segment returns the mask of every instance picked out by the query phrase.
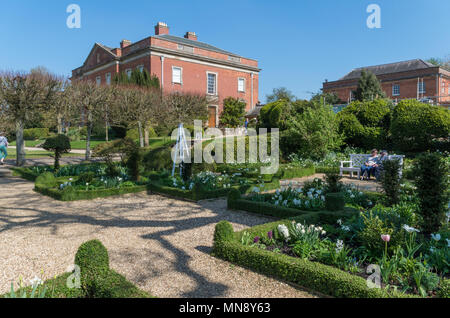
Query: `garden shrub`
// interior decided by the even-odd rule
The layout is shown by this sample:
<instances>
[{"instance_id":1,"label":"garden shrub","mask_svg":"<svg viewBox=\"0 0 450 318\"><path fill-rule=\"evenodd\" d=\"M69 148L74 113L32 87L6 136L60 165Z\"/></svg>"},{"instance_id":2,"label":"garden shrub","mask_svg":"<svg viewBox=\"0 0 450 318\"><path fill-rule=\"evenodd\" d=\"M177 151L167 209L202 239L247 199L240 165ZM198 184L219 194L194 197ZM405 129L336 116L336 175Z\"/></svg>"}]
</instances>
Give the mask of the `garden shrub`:
<instances>
[{"instance_id":1,"label":"garden shrub","mask_svg":"<svg viewBox=\"0 0 450 318\"><path fill-rule=\"evenodd\" d=\"M285 158L294 153L304 158L321 159L329 152L337 149L342 145L342 140L341 136L338 132L338 128L335 114L330 107L319 107L315 108L308 108L301 114L289 117L286 124L287 130L280 132L280 150Z\"/></svg>"},{"instance_id":2,"label":"garden shrub","mask_svg":"<svg viewBox=\"0 0 450 318\"><path fill-rule=\"evenodd\" d=\"M386 196L387 204L391 206L396 204L399 202L400 190L400 186L402 183L402 179L400 175L401 167L400 160L387 160L383 162L383 169L381 173L380 179L382 187Z\"/></svg>"},{"instance_id":3,"label":"garden shrub","mask_svg":"<svg viewBox=\"0 0 450 318\"><path fill-rule=\"evenodd\" d=\"M385 148L389 141L389 131L391 116L391 104L388 100L382 99L375 99L377 100L363 102L357 101L350 103L345 109L338 113L337 118L339 125L339 132L344 135L346 144L364 149Z\"/></svg>"},{"instance_id":4,"label":"garden shrub","mask_svg":"<svg viewBox=\"0 0 450 318\"><path fill-rule=\"evenodd\" d=\"M440 287L437 293L437 296L441 298L450 298L450 279L442 279L440 283Z\"/></svg>"},{"instance_id":5,"label":"garden shrub","mask_svg":"<svg viewBox=\"0 0 450 318\"><path fill-rule=\"evenodd\" d=\"M243 127L244 122L246 103L237 98L229 97L224 99L223 104L223 109L222 113L220 117L220 125L229 128Z\"/></svg>"},{"instance_id":6,"label":"garden shrub","mask_svg":"<svg viewBox=\"0 0 450 318\"><path fill-rule=\"evenodd\" d=\"M139 133L138 128L134 128L126 131L126 137L131 139L134 140L138 140L139 138ZM157 133L155 131L152 127L149 127L148 130L149 134L149 138L153 138L157 137ZM144 132L143 130L143 134L144 136Z\"/></svg>"},{"instance_id":7,"label":"garden shrub","mask_svg":"<svg viewBox=\"0 0 450 318\"><path fill-rule=\"evenodd\" d=\"M289 103L287 100L281 99L274 102L270 103L266 105L261 109L258 121L258 128L278 128L281 130L285 129L286 120L289 116Z\"/></svg>"},{"instance_id":8,"label":"garden shrub","mask_svg":"<svg viewBox=\"0 0 450 318\"><path fill-rule=\"evenodd\" d=\"M325 194L325 204L326 210L332 211L336 211L343 210L343 209L345 205L344 196L343 194L338 192L339 193L329 193Z\"/></svg>"},{"instance_id":9,"label":"garden shrub","mask_svg":"<svg viewBox=\"0 0 450 318\"><path fill-rule=\"evenodd\" d=\"M171 147L161 147L152 149L144 154L144 163L145 171L153 171L168 170L172 168L173 161L171 156L172 152Z\"/></svg>"},{"instance_id":10,"label":"garden shrub","mask_svg":"<svg viewBox=\"0 0 450 318\"><path fill-rule=\"evenodd\" d=\"M445 218L445 214L447 210L449 199L448 181L449 169L448 164L440 153L429 153L420 155L417 159L414 168L415 181L414 182L417 189L417 195L419 198L419 213L422 218L422 222L421 227L424 232L430 234L439 231L440 227Z\"/></svg>"},{"instance_id":11,"label":"garden shrub","mask_svg":"<svg viewBox=\"0 0 450 318\"><path fill-rule=\"evenodd\" d=\"M60 134L56 136L51 138L46 139L46 140L42 146L45 150L52 151L54 152L54 170L58 170L60 166L59 162L62 155L62 154L70 152L71 148L70 139L65 135Z\"/></svg>"},{"instance_id":12,"label":"garden shrub","mask_svg":"<svg viewBox=\"0 0 450 318\"><path fill-rule=\"evenodd\" d=\"M92 171L87 171L89 172L84 172L79 175L78 179L78 183L82 185L89 184L91 184L94 180L96 176L96 174Z\"/></svg>"},{"instance_id":13,"label":"garden shrub","mask_svg":"<svg viewBox=\"0 0 450 318\"><path fill-rule=\"evenodd\" d=\"M227 202L228 206L232 206L234 201L239 200L241 198L241 194L237 189L233 189L228 193Z\"/></svg>"},{"instance_id":14,"label":"garden shrub","mask_svg":"<svg viewBox=\"0 0 450 318\"><path fill-rule=\"evenodd\" d=\"M257 272L276 277L331 296L359 298L373 297L377 298L382 297L388 297L389 295L384 289L368 288L365 279L356 275L352 275L348 273L333 267L315 262L292 257L284 254L279 254L269 251L242 245L234 234L231 225L227 221L222 221L216 225L216 230L214 238L213 252L215 256L251 269ZM272 224L264 225L264 230L273 229L277 224ZM394 292L394 296L399 297L403 295Z\"/></svg>"},{"instance_id":15,"label":"garden shrub","mask_svg":"<svg viewBox=\"0 0 450 318\"><path fill-rule=\"evenodd\" d=\"M82 244L79 248L75 256L75 264L79 266L81 271L81 283L82 287L89 297L95 297L96 289L101 288L102 282L107 278L105 278L109 273L109 258L107 250L99 240L92 240Z\"/></svg>"},{"instance_id":16,"label":"garden shrub","mask_svg":"<svg viewBox=\"0 0 450 318\"><path fill-rule=\"evenodd\" d=\"M338 173L330 172L325 173L326 191L329 193L336 193L341 191L343 184L340 180L342 179L342 175L341 177Z\"/></svg>"},{"instance_id":17,"label":"garden shrub","mask_svg":"<svg viewBox=\"0 0 450 318\"><path fill-rule=\"evenodd\" d=\"M25 140L35 140L44 139L48 137L49 133L49 129L47 128L31 128L29 129L24 129L23 134L24 141Z\"/></svg>"},{"instance_id":18,"label":"garden shrub","mask_svg":"<svg viewBox=\"0 0 450 318\"><path fill-rule=\"evenodd\" d=\"M36 186L52 187L56 186L57 181L53 173L49 172L44 172L44 173L40 175L37 177L35 182Z\"/></svg>"},{"instance_id":19,"label":"garden shrub","mask_svg":"<svg viewBox=\"0 0 450 318\"><path fill-rule=\"evenodd\" d=\"M439 107L428 105L415 100L402 100L393 110L391 129L392 137L395 149L408 153L415 152L424 152L430 150L436 150L436 142L440 139L445 140L444 145L440 144L441 147L449 144L450 126L450 112L446 109Z\"/></svg>"}]
</instances>

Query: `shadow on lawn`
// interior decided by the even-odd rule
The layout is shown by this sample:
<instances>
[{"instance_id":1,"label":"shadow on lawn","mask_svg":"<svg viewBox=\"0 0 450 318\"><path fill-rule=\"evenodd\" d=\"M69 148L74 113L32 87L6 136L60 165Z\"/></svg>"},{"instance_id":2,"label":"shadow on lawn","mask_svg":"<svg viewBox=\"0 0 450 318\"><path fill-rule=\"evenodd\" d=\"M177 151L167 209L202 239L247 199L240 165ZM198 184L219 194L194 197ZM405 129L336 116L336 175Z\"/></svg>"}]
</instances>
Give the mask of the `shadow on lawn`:
<instances>
[{"instance_id":1,"label":"shadow on lawn","mask_svg":"<svg viewBox=\"0 0 450 318\"><path fill-rule=\"evenodd\" d=\"M195 289L182 293L182 297L220 297L225 295L228 287L223 284L210 281L200 273L193 270L189 264L195 254L202 253L209 253L211 247L205 246L198 246L205 242L188 241L182 247L193 249L193 253L187 252L181 248L174 245L168 238L176 238L177 233L194 230L197 235L202 235L201 239L212 242L213 226L217 223L225 219L233 223L250 226L266 222L265 218L255 217L243 217L242 213L227 211L223 208L224 204L208 201L199 203L187 202L164 198L161 204L157 201L147 202L149 195L145 193L90 201L66 202L57 201L32 191L33 184L17 178L0 178L0 187L7 188L8 192L0 197L0 235L7 231L25 228L50 228L52 235L61 235L66 239L59 227L69 224L80 224L91 225L94 232L98 232L106 228L159 228L156 232L139 235L143 239L156 241L166 250L174 256L174 260L164 259L175 270L191 278L195 283ZM145 272L133 273L135 279L143 281L159 274L152 269L152 264L147 264ZM152 208L151 215L159 219L144 219L136 215L136 211L141 211L147 207ZM127 261L127 251L123 251L124 255L118 255ZM212 211L207 216L203 215L205 211ZM209 226L207 231L201 228ZM90 210L89 214L82 214ZM133 201L128 200L133 197Z\"/></svg>"}]
</instances>

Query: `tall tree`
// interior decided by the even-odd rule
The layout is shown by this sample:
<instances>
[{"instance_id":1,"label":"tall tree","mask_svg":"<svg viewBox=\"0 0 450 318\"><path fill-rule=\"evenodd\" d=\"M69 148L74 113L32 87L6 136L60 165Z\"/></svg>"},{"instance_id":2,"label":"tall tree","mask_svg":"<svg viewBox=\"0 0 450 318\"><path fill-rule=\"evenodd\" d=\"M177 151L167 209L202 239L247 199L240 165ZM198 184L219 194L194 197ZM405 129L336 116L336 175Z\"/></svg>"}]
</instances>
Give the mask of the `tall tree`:
<instances>
[{"instance_id":1,"label":"tall tree","mask_svg":"<svg viewBox=\"0 0 450 318\"><path fill-rule=\"evenodd\" d=\"M449 71L450 71L450 55L448 55L444 58L431 58L426 61L434 65L439 66Z\"/></svg>"},{"instance_id":2,"label":"tall tree","mask_svg":"<svg viewBox=\"0 0 450 318\"><path fill-rule=\"evenodd\" d=\"M75 105L79 110L83 117L83 121L87 128L86 152L85 157L86 160L90 160L91 156L91 150L90 143L93 125L96 119L101 117L107 104L111 102L112 96L112 89L108 86L100 86L93 82L89 81L77 81L72 84L73 91L71 97Z\"/></svg>"},{"instance_id":3,"label":"tall tree","mask_svg":"<svg viewBox=\"0 0 450 318\"><path fill-rule=\"evenodd\" d=\"M244 125L244 121L245 113L246 103L236 98L228 97L223 102L224 107L221 116L220 120L220 124L227 127L234 128Z\"/></svg>"},{"instance_id":4,"label":"tall tree","mask_svg":"<svg viewBox=\"0 0 450 318\"><path fill-rule=\"evenodd\" d=\"M274 88L272 94L266 95L266 97L267 103L271 103L283 99L289 102L293 102L297 99L296 97L291 91L284 87L279 87L281 88Z\"/></svg>"},{"instance_id":5,"label":"tall tree","mask_svg":"<svg viewBox=\"0 0 450 318\"><path fill-rule=\"evenodd\" d=\"M23 137L23 132L25 123L34 113L47 110L60 86L57 78L47 72L43 72L38 70L29 73L11 72L5 72L0 74L0 111L5 116L15 123L16 143L16 164L22 167L25 163L25 145Z\"/></svg>"},{"instance_id":6,"label":"tall tree","mask_svg":"<svg viewBox=\"0 0 450 318\"><path fill-rule=\"evenodd\" d=\"M361 75L358 81L358 86L355 92L355 98L360 101L369 101L380 98L385 98L386 96L381 87L380 82L374 74L369 71L361 70Z\"/></svg>"},{"instance_id":7,"label":"tall tree","mask_svg":"<svg viewBox=\"0 0 450 318\"><path fill-rule=\"evenodd\" d=\"M175 93L167 94L163 96L163 100L162 107L165 111L157 113L158 122L163 123L168 127L175 127L182 123L186 125L192 125L194 120L206 120L208 117L208 100L206 95L194 93L181 93L177 92Z\"/></svg>"}]
</instances>

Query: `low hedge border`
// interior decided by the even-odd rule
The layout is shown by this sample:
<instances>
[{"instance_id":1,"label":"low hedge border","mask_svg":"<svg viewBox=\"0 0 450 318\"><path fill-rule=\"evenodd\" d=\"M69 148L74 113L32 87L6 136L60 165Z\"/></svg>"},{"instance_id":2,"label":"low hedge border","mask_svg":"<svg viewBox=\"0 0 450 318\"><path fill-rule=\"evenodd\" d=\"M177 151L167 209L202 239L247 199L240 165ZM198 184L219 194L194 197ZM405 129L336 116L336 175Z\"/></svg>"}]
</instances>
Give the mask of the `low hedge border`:
<instances>
[{"instance_id":1,"label":"low hedge border","mask_svg":"<svg viewBox=\"0 0 450 318\"><path fill-rule=\"evenodd\" d=\"M92 199L126 194L142 192L147 190L147 185L142 185L131 187L118 188L104 189L84 191L82 190L73 190L69 191L65 190L60 190L40 184L35 184L34 190L39 193L46 195L60 201L69 201L88 200L92 200Z\"/></svg>"},{"instance_id":2,"label":"low hedge border","mask_svg":"<svg viewBox=\"0 0 450 318\"><path fill-rule=\"evenodd\" d=\"M181 198L189 200L196 201L226 197L233 189L241 193L249 193L257 185L247 184L248 185L235 186L228 188L213 190L209 191L195 190L183 190L178 188L170 187L161 184L157 181L151 181L148 185L148 189L153 192L160 194L166 195L177 198ZM276 189L280 187L280 183L278 179L272 179L271 182L264 183L265 190L271 190Z\"/></svg>"},{"instance_id":3,"label":"low hedge border","mask_svg":"<svg viewBox=\"0 0 450 318\"><path fill-rule=\"evenodd\" d=\"M230 191L228 195L227 206L228 209L245 211L262 215L270 216L278 218L292 218L300 216L312 214L317 215L322 212L332 213L336 215L342 211L309 211L285 207L280 206L265 202L252 201L245 198L242 198L240 193L235 191ZM358 210L349 207L345 207L343 211L355 211L356 214ZM265 195L271 195L269 194L262 194Z\"/></svg>"},{"instance_id":4,"label":"low hedge border","mask_svg":"<svg viewBox=\"0 0 450 318\"><path fill-rule=\"evenodd\" d=\"M39 175L35 173L34 173L28 168L18 168L14 167L12 168L11 168L13 176L21 177L22 178L29 181L33 181L34 182Z\"/></svg>"},{"instance_id":5,"label":"low hedge border","mask_svg":"<svg viewBox=\"0 0 450 318\"><path fill-rule=\"evenodd\" d=\"M388 293L385 290L367 287L365 279L333 267L319 263L292 257L284 254L279 254L272 252L242 245L239 240L240 233L235 233L230 223L223 221L216 225L214 237L213 254L215 256L263 274L275 277L334 297L355 298L375 298L398 297L413 297L415 296L402 294L396 292ZM272 228L279 224L285 222L276 222L264 225L267 228Z\"/></svg>"}]
</instances>

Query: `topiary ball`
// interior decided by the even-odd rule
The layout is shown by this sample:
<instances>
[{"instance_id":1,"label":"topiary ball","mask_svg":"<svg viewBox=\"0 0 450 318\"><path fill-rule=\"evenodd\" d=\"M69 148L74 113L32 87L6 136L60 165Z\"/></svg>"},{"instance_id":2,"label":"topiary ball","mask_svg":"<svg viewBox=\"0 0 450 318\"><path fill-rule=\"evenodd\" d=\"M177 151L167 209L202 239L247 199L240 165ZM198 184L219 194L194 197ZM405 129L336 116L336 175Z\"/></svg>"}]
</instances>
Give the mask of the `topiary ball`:
<instances>
[{"instance_id":1,"label":"topiary ball","mask_svg":"<svg viewBox=\"0 0 450 318\"><path fill-rule=\"evenodd\" d=\"M107 249L104 246L99 240L92 240L82 244L79 248L75 256L75 264L79 266L81 271L81 284L87 295L91 297L95 295L95 291L106 275L107 277L109 270L109 258Z\"/></svg>"}]
</instances>

